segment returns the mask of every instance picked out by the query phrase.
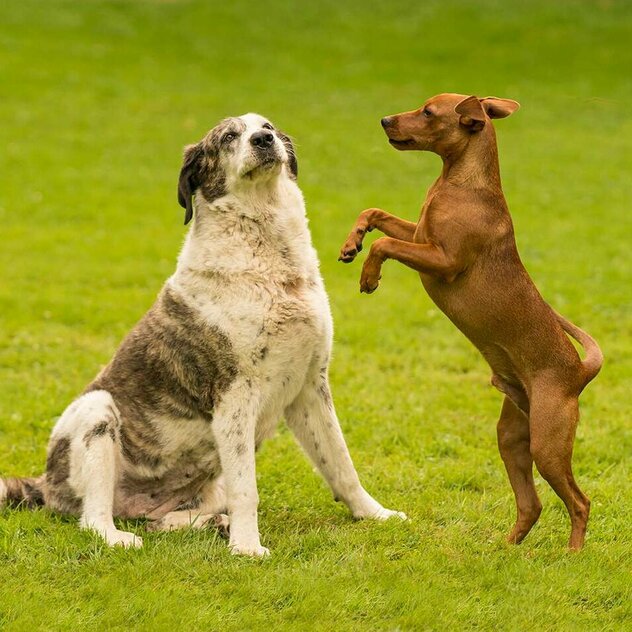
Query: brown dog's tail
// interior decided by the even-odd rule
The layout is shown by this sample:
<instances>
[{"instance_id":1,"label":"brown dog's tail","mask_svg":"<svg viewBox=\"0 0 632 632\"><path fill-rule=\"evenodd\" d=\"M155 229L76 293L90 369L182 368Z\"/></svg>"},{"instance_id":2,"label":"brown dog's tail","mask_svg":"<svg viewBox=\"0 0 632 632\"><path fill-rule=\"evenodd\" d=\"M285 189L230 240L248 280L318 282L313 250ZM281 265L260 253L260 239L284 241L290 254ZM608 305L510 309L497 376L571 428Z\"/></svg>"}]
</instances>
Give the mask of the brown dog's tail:
<instances>
[{"instance_id":1,"label":"brown dog's tail","mask_svg":"<svg viewBox=\"0 0 632 632\"><path fill-rule=\"evenodd\" d=\"M35 478L0 478L0 507L7 505L13 507L21 506L29 508L34 508L45 504L43 491L45 480L45 475Z\"/></svg>"},{"instance_id":2,"label":"brown dog's tail","mask_svg":"<svg viewBox=\"0 0 632 632\"><path fill-rule=\"evenodd\" d=\"M586 376L586 380L585 384L588 384L599 372L602 366L604 358L601 350L597 342L587 333L556 312L554 312L563 330L582 345L586 353L586 357L582 362Z\"/></svg>"}]
</instances>

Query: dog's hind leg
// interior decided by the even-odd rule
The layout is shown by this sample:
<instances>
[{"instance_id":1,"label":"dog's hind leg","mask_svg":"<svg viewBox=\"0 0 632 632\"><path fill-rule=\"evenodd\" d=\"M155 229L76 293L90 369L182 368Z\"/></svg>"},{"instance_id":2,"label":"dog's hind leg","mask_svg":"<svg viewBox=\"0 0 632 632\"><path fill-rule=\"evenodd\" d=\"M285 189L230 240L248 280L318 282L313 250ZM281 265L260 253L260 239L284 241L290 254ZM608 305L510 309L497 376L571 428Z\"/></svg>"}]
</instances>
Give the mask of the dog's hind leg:
<instances>
[{"instance_id":1,"label":"dog's hind leg","mask_svg":"<svg viewBox=\"0 0 632 632\"><path fill-rule=\"evenodd\" d=\"M147 531L168 531L186 528L199 529L214 527L218 529L221 535L225 536L229 535L229 519L225 512L227 511L227 502L223 479L221 475L206 483L190 507L175 510L168 513L159 519L148 522Z\"/></svg>"},{"instance_id":2,"label":"dog's hind leg","mask_svg":"<svg viewBox=\"0 0 632 632\"><path fill-rule=\"evenodd\" d=\"M533 461L530 451L530 442L529 421L526 415L514 402L510 397L506 395L497 427L498 446L516 499L517 513L516 523L506 540L512 543L519 543L524 539L538 519L540 515L542 507L536 491L533 476Z\"/></svg>"},{"instance_id":3,"label":"dog's hind leg","mask_svg":"<svg viewBox=\"0 0 632 632\"><path fill-rule=\"evenodd\" d=\"M590 501L577 485L573 475L571 463L575 434L579 416L579 411L577 397L555 391L550 387L550 383L542 383L540 389L534 388L530 416L530 449L538 471L563 501L570 516L572 528L568 546L573 550L582 549L590 510Z\"/></svg>"},{"instance_id":4,"label":"dog's hind leg","mask_svg":"<svg viewBox=\"0 0 632 632\"><path fill-rule=\"evenodd\" d=\"M110 546L142 547L142 539L132 533L119 530L115 527L113 519L113 505L114 491L117 478L117 463L119 452L118 430L120 423L119 415L111 395L105 391L93 391L82 396L66 410L53 430L47 460L47 505L62 512L81 513L80 528L96 531Z\"/></svg>"},{"instance_id":5,"label":"dog's hind leg","mask_svg":"<svg viewBox=\"0 0 632 632\"><path fill-rule=\"evenodd\" d=\"M179 530L187 528L199 530L210 528L216 528L222 537L229 537L229 519L228 515L221 513L205 513L195 510L177 510L169 513L159 520L152 521L147 524L147 530L152 532L161 531L170 531Z\"/></svg>"},{"instance_id":6,"label":"dog's hind leg","mask_svg":"<svg viewBox=\"0 0 632 632\"><path fill-rule=\"evenodd\" d=\"M406 519L405 514L385 508L371 496L362 486L352 461L335 412L326 373L326 366L314 376L308 376L306 383L301 392L285 412L286 421L304 450L323 476L331 488L336 500L342 500L348 506L354 517L384 520L392 516Z\"/></svg>"}]
</instances>

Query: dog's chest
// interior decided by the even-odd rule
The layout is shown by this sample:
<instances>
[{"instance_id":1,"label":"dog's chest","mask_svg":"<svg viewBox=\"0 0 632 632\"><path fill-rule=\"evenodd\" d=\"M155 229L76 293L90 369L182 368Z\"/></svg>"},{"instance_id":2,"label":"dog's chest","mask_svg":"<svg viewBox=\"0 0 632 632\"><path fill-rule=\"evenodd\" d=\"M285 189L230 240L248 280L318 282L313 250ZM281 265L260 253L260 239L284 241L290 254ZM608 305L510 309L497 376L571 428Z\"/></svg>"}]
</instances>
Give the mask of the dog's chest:
<instances>
[{"instance_id":1,"label":"dog's chest","mask_svg":"<svg viewBox=\"0 0 632 632\"><path fill-rule=\"evenodd\" d=\"M247 287L234 288L210 304L200 306L203 313L207 313L226 333L238 358L242 371L261 375L292 362L300 362L302 358L310 357L315 346L323 344L330 328L327 299L318 278L307 279L303 278L285 279L281 281L256 282ZM221 311L221 321L216 321Z\"/></svg>"},{"instance_id":2,"label":"dog's chest","mask_svg":"<svg viewBox=\"0 0 632 632\"><path fill-rule=\"evenodd\" d=\"M248 220L239 221L238 226L229 225L222 240L217 235L213 255L213 265L208 267L204 273L190 278L181 277L175 281L183 283L183 292L194 305L195 309L209 325L218 327L226 333L244 371L260 371L274 366L276 357L283 363L298 361L318 341L323 339L331 328L328 302L319 272L317 258L310 241L305 221L291 218L274 230L263 231L260 224L254 224Z\"/></svg>"}]
</instances>

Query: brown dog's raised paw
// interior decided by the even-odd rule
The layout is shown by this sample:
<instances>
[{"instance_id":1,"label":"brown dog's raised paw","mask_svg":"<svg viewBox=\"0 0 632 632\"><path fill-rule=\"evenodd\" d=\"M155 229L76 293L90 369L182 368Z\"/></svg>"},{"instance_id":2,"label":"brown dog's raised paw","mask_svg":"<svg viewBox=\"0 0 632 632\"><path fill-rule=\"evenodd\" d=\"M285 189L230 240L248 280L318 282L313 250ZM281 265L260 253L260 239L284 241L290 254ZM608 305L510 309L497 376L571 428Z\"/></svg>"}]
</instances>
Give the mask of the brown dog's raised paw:
<instances>
[{"instance_id":1,"label":"brown dog's raised paw","mask_svg":"<svg viewBox=\"0 0 632 632\"><path fill-rule=\"evenodd\" d=\"M381 277L381 262L374 257L369 256L365 261L362 270L360 281L360 292L370 294L374 292L378 288Z\"/></svg>"},{"instance_id":2,"label":"brown dog's raised paw","mask_svg":"<svg viewBox=\"0 0 632 632\"><path fill-rule=\"evenodd\" d=\"M350 245L348 241L342 248L338 260L348 264L354 260L358 253L362 251L362 244L351 244Z\"/></svg>"},{"instance_id":3,"label":"brown dog's raised paw","mask_svg":"<svg viewBox=\"0 0 632 632\"><path fill-rule=\"evenodd\" d=\"M381 274L376 277L366 275L362 275L360 281L360 292L362 293L371 294L377 290L379 286L379 282L381 278Z\"/></svg>"},{"instance_id":4,"label":"brown dog's raised paw","mask_svg":"<svg viewBox=\"0 0 632 632\"><path fill-rule=\"evenodd\" d=\"M370 284L370 283L365 281L365 282L361 281L360 286L360 292L362 293L371 294L377 290L379 286L379 281L374 285Z\"/></svg>"}]
</instances>

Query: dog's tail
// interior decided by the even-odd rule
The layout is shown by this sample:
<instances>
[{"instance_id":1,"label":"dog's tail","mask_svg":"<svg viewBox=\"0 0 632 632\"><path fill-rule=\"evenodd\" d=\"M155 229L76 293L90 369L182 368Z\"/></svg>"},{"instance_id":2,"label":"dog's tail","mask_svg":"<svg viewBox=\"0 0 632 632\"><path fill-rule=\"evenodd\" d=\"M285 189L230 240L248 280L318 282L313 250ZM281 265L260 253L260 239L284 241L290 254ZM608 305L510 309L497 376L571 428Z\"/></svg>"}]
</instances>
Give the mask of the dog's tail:
<instances>
[{"instance_id":1,"label":"dog's tail","mask_svg":"<svg viewBox=\"0 0 632 632\"><path fill-rule=\"evenodd\" d=\"M0 507L7 505L12 507L23 506L21 507L33 508L45 505L44 494L45 474L38 477L22 478L0 478Z\"/></svg>"},{"instance_id":2,"label":"dog's tail","mask_svg":"<svg viewBox=\"0 0 632 632\"><path fill-rule=\"evenodd\" d=\"M586 378L585 385L595 378L602 366L604 359L603 354L597 342L587 333L556 312L554 312L563 330L582 345L586 353L586 357L582 362L584 369Z\"/></svg>"}]
</instances>

